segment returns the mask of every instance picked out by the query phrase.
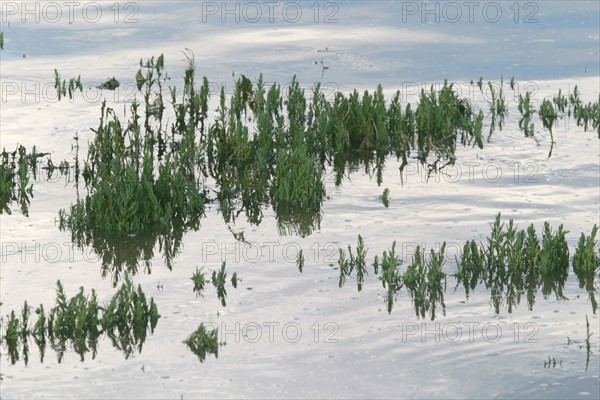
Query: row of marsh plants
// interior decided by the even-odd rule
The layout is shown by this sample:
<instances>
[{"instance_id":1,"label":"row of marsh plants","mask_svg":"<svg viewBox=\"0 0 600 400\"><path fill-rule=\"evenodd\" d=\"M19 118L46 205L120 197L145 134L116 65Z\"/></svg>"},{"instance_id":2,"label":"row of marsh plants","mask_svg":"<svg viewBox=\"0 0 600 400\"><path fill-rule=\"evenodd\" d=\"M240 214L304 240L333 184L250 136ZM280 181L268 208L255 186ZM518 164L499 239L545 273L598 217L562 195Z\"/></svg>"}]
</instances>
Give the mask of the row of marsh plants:
<instances>
[{"instance_id":1,"label":"row of marsh plants","mask_svg":"<svg viewBox=\"0 0 600 400\"><path fill-rule=\"evenodd\" d=\"M428 258L419 245L416 249L413 259L404 272L400 271L402 262L396 253L396 242L394 241L390 249L383 252L382 257L375 255L372 265L374 274L379 277L383 287L387 292L385 299L388 313L392 311L397 295L404 286L412 300L417 315L423 317L429 314L432 320L435 319L436 305L441 304L445 315L444 295L446 274L442 270L446 244L444 243L438 251L432 249ZM338 263L340 276L339 287L343 287L347 278L355 272L358 291L361 291L367 274L366 249L362 238L359 234L356 250L354 255L349 244L347 257L345 250L340 249Z\"/></svg>"},{"instance_id":2,"label":"row of marsh plants","mask_svg":"<svg viewBox=\"0 0 600 400\"><path fill-rule=\"evenodd\" d=\"M456 281L455 289L462 285L467 298L481 284L490 292L490 303L498 315L504 306L510 314L520 302L522 294L526 296L528 308L532 310L538 291L546 298L554 294L557 300L567 300L563 292L569 271L570 259L580 287L588 293L594 314L597 308L595 280L600 276L600 247L596 238L598 227L594 226L589 236L582 233L574 254L571 260L566 239L566 232L561 224L555 232L546 221L540 238L532 224L525 230L516 228L512 220L503 223L498 213L486 243L466 242L456 259L457 271L452 276ZM431 249L427 257L423 248L417 247L412 261L403 272L402 262L396 253L396 241L389 250L383 252L383 256L376 255L372 264L374 274L378 277L387 293L385 300L389 314L402 287L407 289L418 317L435 319L436 308L440 305L445 315L444 294L446 290L448 276L443 270L446 242L437 250ZM357 281L357 290L361 291L367 274L366 249L363 239L359 234L356 250L348 245L348 252L340 248L338 261L340 289L345 283L347 278L354 274Z\"/></svg>"},{"instance_id":3,"label":"row of marsh plants","mask_svg":"<svg viewBox=\"0 0 600 400\"><path fill-rule=\"evenodd\" d=\"M572 117L578 127L583 127L586 132L588 129L595 130L600 138L600 94L597 102L589 102L585 105L580 98L577 85L568 97L562 94L562 89L551 99L543 99L537 111L533 106L530 92L526 92L524 96L520 93L519 98L518 109L520 113L519 128L524 132L525 136L534 137L535 127L533 119L536 112L542 125L550 134L551 140L551 145L548 157L551 157L554 144L554 139L553 130L556 126L559 120Z\"/></svg>"},{"instance_id":4,"label":"row of marsh plants","mask_svg":"<svg viewBox=\"0 0 600 400\"><path fill-rule=\"evenodd\" d=\"M532 92L526 91L524 95L519 93L518 102L518 110L520 114L519 127L527 136L533 136L535 131L533 120L534 115L537 114L544 128L548 130L551 135L552 142L554 142L552 129L560 119L573 118L578 127L583 127L584 131L590 129L596 131L600 138L600 94L597 101L585 103L581 100L577 84L570 95L565 96L560 88L557 94L550 99L543 98L537 111L533 105ZM489 105L490 129L488 140L495 129L497 121L501 131L505 118L508 114L508 108L504 93L504 82L501 78L498 89L490 81L485 85L482 78L476 83ZM509 83L510 89L515 93L515 80L513 76ZM488 89L489 95L485 95L484 87ZM471 80L471 85L476 84Z\"/></svg>"},{"instance_id":5,"label":"row of marsh plants","mask_svg":"<svg viewBox=\"0 0 600 400\"><path fill-rule=\"evenodd\" d=\"M91 352L93 359L96 355L98 342L104 334L110 339L113 346L122 352L126 359L136 351L141 352L148 331L153 332L160 316L152 297L149 301L139 285L136 289L127 275L121 287L107 304L99 305L94 289L87 296L82 287L75 296L68 298L60 281L57 282L55 306L47 312L42 304L34 310L38 320L31 325L30 320L32 307L25 301L19 316L13 310L6 318L6 326L2 325L4 334L0 335L0 342L6 346L11 363L15 365L21 354L26 365L29 360L29 343L32 342L39 348L40 362L44 360L47 345L56 352L59 364L63 359L65 351L71 348L84 360L85 353Z\"/></svg>"}]
</instances>

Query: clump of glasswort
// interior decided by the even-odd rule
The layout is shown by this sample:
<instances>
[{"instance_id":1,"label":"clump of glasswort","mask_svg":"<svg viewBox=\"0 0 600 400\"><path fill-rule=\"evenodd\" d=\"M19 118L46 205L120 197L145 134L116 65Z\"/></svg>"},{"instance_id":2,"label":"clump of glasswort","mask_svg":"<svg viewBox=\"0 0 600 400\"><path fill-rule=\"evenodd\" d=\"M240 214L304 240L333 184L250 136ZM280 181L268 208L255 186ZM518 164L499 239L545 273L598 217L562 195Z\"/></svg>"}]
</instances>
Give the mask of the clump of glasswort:
<instances>
[{"instance_id":1,"label":"clump of glasswort","mask_svg":"<svg viewBox=\"0 0 600 400\"><path fill-rule=\"evenodd\" d=\"M519 93L519 98L518 109L521 115L519 122L519 127L524 133L526 137L530 137L534 135L535 128L534 127L534 123L530 121L532 120L534 111L531 104L530 92L526 92L525 96Z\"/></svg>"},{"instance_id":2,"label":"clump of glasswort","mask_svg":"<svg viewBox=\"0 0 600 400\"><path fill-rule=\"evenodd\" d=\"M430 256L426 261L425 256L419 246L417 246L413 260L402 277L404 284L413 300L416 315L424 318L429 311L431 320L435 320L435 310L438 303L442 306L444 316L445 314L444 291L444 285L446 274L441 270L444 262L446 243L444 242L438 252L431 250Z\"/></svg>"},{"instance_id":3,"label":"clump of glasswort","mask_svg":"<svg viewBox=\"0 0 600 400\"><path fill-rule=\"evenodd\" d=\"M379 256L375 256L373 264L374 274L378 275L381 269L380 279L384 289L387 288L387 295L385 299L388 313L392 311L397 293L405 286L413 301L416 313L424 317L427 312L431 312L431 318L435 319L435 310L438 303L442 305L445 311L442 281L446 276L442 269L445 247L445 242L439 251L431 250L430 257L426 260L421 248L417 247L413 262L408 267L404 274L400 271L401 261L395 253L396 242L394 242L390 250L384 251L380 261ZM351 247L348 247L349 255L349 260L344 250L340 248L338 263L340 271L339 287L343 286L346 278L356 269L358 291L361 291L366 271L366 252L364 242L359 234L356 256L353 255Z\"/></svg>"},{"instance_id":4,"label":"clump of glasswort","mask_svg":"<svg viewBox=\"0 0 600 400\"><path fill-rule=\"evenodd\" d=\"M29 183L29 165L30 161L27 156L27 152L24 146L18 146L14 152L9 153L4 150L1 155L0 170L0 212L9 214L11 213L10 206L12 202L19 202L22 214L28 217L28 210L30 202L30 198L33 197L32 189L33 185Z\"/></svg>"},{"instance_id":5,"label":"clump of glasswort","mask_svg":"<svg viewBox=\"0 0 600 400\"><path fill-rule=\"evenodd\" d=\"M227 294L225 286L226 285L227 275L225 268L226 263L223 262L219 271L213 271L211 278L212 285L217 289L217 296L221 302L222 306L226 307L226 298ZM193 290L197 295L203 296L203 291L207 282L205 275L204 268L199 269L197 267L195 272L190 279L193 281ZM237 272L233 272L231 279L231 283L234 288L237 288L238 282L242 280L237 276Z\"/></svg>"},{"instance_id":6,"label":"clump of glasswort","mask_svg":"<svg viewBox=\"0 0 600 400\"><path fill-rule=\"evenodd\" d=\"M78 90L83 93L83 85L81 82L81 78L80 74L77 78L71 78L70 77L68 87L65 79L62 80L59 73L55 68L54 73L55 79L54 88L57 90L58 100L60 100L68 94L69 99L73 99L74 93Z\"/></svg>"},{"instance_id":7,"label":"clump of glasswort","mask_svg":"<svg viewBox=\"0 0 600 400\"><path fill-rule=\"evenodd\" d=\"M367 272L366 265L366 250L362 236L358 234L358 242L356 250L356 255L353 254L351 246L348 245L349 259L346 259L346 254L343 249L339 249L339 258L338 262L340 273L339 287L342 288L345 282L345 278L350 276L355 269L356 271L357 287L359 292L362 290L362 286L364 282L364 276Z\"/></svg>"},{"instance_id":8,"label":"clump of glasswort","mask_svg":"<svg viewBox=\"0 0 600 400\"><path fill-rule=\"evenodd\" d=\"M199 152L196 140L196 130L204 118L198 108L207 101L208 83L204 82L203 88L198 94L193 87L193 75L188 72L194 68L192 59L186 73L185 90L180 103L176 98L176 91L172 89L173 105L177 119L170 132L163 122L162 88L164 63L162 55L157 60L153 58L145 63L141 62L137 77L137 83L145 101L145 113L140 115L139 104L135 102L130 106L131 118L125 123L121 122L114 111L103 102L100 121L81 172L89 192L67 210L59 210L59 228L71 230L72 240L80 247L90 245L103 259L103 265L116 268L113 275L116 284L120 271L124 266L134 274L140 260L144 260L149 273L154 244L159 241L164 249L166 264L170 269L172 258L178 253L183 233L190 229L197 229L204 212L205 195L202 182L195 167ZM125 241L134 246L121 246Z\"/></svg>"},{"instance_id":9,"label":"clump of glasswort","mask_svg":"<svg viewBox=\"0 0 600 400\"><path fill-rule=\"evenodd\" d=\"M384 250L382 257L381 266L378 262L378 256L375 256L375 260L373 264L375 274L378 274L378 268L380 265L382 272L380 279L384 289L387 287L387 295L385 301L387 305L388 314L392 311L396 295L403 286L402 277L399 267L402 262L395 253L396 242L394 241L390 250L386 251Z\"/></svg>"},{"instance_id":10,"label":"clump of glasswort","mask_svg":"<svg viewBox=\"0 0 600 400\"><path fill-rule=\"evenodd\" d=\"M197 355L200 362L203 362L208 354L214 354L217 359L219 346L225 343L219 343L218 338L218 328L215 328L209 331L203 324L200 324L196 330L183 342L187 345L190 351Z\"/></svg>"},{"instance_id":11,"label":"clump of glasswort","mask_svg":"<svg viewBox=\"0 0 600 400\"><path fill-rule=\"evenodd\" d=\"M194 274L192 275L191 279L193 283L193 290L197 297L198 296L203 296L203 292L206 282L205 278L205 274L202 267L199 271L197 267L196 270Z\"/></svg>"},{"instance_id":12,"label":"clump of glasswort","mask_svg":"<svg viewBox=\"0 0 600 400\"><path fill-rule=\"evenodd\" d=\"M19 204L21 213L26 216L29 216L29 211L30 199L33 198L33 183L31 183L29 175L31 170L33 173L33 178L36 178L38 159L50 155L46 153L37 152L35 145L31 152L27 152L26 148L19 144L13 152L7 152L4 148L0 156L0 214L11 214L10 205L14 202Z\"/></svg>"},{"instance_id":13,"label":"clump of glasswort","mask_svg":"<svg viewBox=\"0 0 600 400\"><path fill-rule=\"evenodd\" d=\"M593 313L595 314L598 306L595 296L596 289L594 283L595 278L600 274L600 256L597 254L600 253L599 241L595 239L598 232L598 226L595 224L589 236L582 233L573 257L573 269L578 279L580 288L585 288L589 295L590 300L592 304Z\"/></svg>"},{"instance_id":14,"label":"clump of glasswort","mask_svg":"<svg viewBox=\"0 0 600 400\"><path fill-rule=\"evenodd\" d=\"M365 160L377 152L379 182L385 154L393 150L405 159L412 148L418 148L419 160L426 161L429 151L453 161L456 136L460 131L462 143L476 142L482 147L480 135L482 114L474 118L468 100L458 98L451 84L445 83L439 94L432 89L430 93L423 91L416 112L412 112L410 106L403 112L399 104L399 91L387 108L381 85L374 94L365 92L361 98L356 91L348 96L338 92L331 103L316 84L310 102L295 77L285 94L277 84L266 89L261 76L255 85L243 74L236 84L234 93L228 103L222 88L219 108L213 124L206 122L209 91L206 77L199 90L195 86L195 66L193 55L188 54L188 67L185 72L183 93L180 100L175 87L169 87L174 121L170 125L163 122L164 105L163 84L164 56L141 63L135 79L144 103L133 102L128 122L121 122L114 111L103 102L100 121L83 168L83 176L89 193L60 216L61 225L75 231L87 228L113 233L138 233L147 229L172 225L196 226L207 201L218 201L226 223L235 218L236 197L241 200L241 211L245 210L251 222L258 223L261 217L260 206L270 200L280 222L293 227L302 235L307 235L320 220L320 207L325 195L323 173L326 161L333 160L334 169L343 172L348 161L360 154ZM218 189L216 198L208 198L202 181L209 176L214 179ZM254 133L250 132L247 120L255 122Z\"/></svg>"},{"instance_id":15,"label":"clump of glasswort","mask_svg":"<svg viewBox=\"0 0 600 400\"><path fill-rule=\"evenodd\" d=\"M167 229L177 226L196 228L204 210L204 196L194 170L194 160L196 156L195 129L199 122L193 108L185 106L195 99L191 81L186 81L187 98L184 94L182 107L175 101L173 107L178 110L182 109L183 114L178 114L178 123L186 126L190 123L191 129L174 130L170 136L163 130L161 106L152 114L146 113L143 129L138 111L139 103L133 103L131 107L132 117L125 125L121 123L114 111L103 102L100 121L83 167L83 177L90 193L83 199L78 199L68 212L63 210L59 215L61 226L70 228L74 232L93 229L97 231L115 234L137 233L153 228ZM145 91L146 111L162 96L161 84L163 65L163 56L140 64L146 72L141 88ZM158 91L155 100L149 99L156 86Z\"/></svg>"},{"instance_id":16,"label":"clump of glasswort","mask_svg":"<svg viewBox=\"0 0 600 400\"><path fill-rule=\"evenodd\" d=\"M505 99L503 90L504 88L503 77L501 79L498 91L496 91L495 86L489 81L487 86L490 96L489 100L486 96L489 107L491 118L490 129L488 137L488 142L489 142L496 126L496 119L498 118L499 129L502 130L504 120L509 111ZM477 84L483 96L484 94L483 77L481 77ZM509 84L514 91L514 76Z\"/></svg>"},{"instance_id":17,"label":"clump of glasswort","mask_svg":"<svg viewBox=\"0 0 600 400\"><path fill-rule=\"evenodd\" d=\"M5 334L1 339L6 343L12 364L16 363L22 353L25 364L28 364L29 339L33 340L40 352L40 363L44 358L47 343L56 351L58 362L62 361L65 352L70 346L84 361L84 355L91 350L94 359L97 352L97 343L104 333L111 339L113 346L121 351L127 359L136 349L141 352L148 331L153 332L160 316L153 298L148 302L140 286L135 289L127 274L123 284L115 294L109 303L103 306L98 304L96 293L93 289L90 296L85 296L83 287L72 299L67 297L60 281L57 282L55 306L46 314L42 303L35 311L39 318L32 327L29 322L30 307L26 301L23 306L20 321L12 310L9 316ZM19 353L19 343L22 347Z\"/></svg>"},{"instance_id":18,"label":"clump of glasswort","mask_svg":"<svg viewBox=\"0 0 600 400\"><path fill-rule=\"evenodd\" d=\"M387 188L385 188L382 194L379 198L383 205L387 208L389 207L389 189Z\"/></svg>"},{"instance_id":19,"label":"clump of glasswort","mask_svg":"<svg viewBox=\"0 0 600 400\"><path fill-rule=\"evenodd\" d=\"M568 232L560 225L557 231L553 232L549 224L545 222L541 243L532 223L526 230L517 230L511 219L507 224L501 222L501 216L498 212L490 234L487 240L487 244L478 246L474 241L465 243L462 253L456 258L457 266L456 278L458 285L463 284L467 296L480 283L484 283L485 287L490 290L491 300L497 314L501 306L504 302L511 314L514 306L520 303L522 293L526 294L530 311L535 301L536 292L540 287L545 299L554 292L557 299L567 299L562 292L568 275L569 261L569 252L565 236Z\"/></svg>"},{"instance_id":20,"label":"clump of glasswort","mask_svg":"<svg viewBox=\"0 0 600 400\"><path fill-rule=\"evenodd\" d=\"M300 250L297 256L296 262L299 272L302 273L303 271L304 264L305 260L302 249Z\"/></svg>"}]
</instances>

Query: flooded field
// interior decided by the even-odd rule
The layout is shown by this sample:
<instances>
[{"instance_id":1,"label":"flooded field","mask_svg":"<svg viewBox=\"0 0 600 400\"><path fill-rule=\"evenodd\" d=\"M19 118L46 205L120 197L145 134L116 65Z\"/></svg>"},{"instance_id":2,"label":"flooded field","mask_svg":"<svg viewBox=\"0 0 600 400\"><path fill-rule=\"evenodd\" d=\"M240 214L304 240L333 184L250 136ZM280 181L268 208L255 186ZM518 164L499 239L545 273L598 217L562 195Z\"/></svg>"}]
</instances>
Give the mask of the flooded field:
<instances>
[{"instance_id":1,"label":"flooded field","mask_svg":"<svg viewBox=\"0 0 600 400\"><path fill-rule=\"evenodd\" d=\"M600 7L597 2L316 2L86 2L79 5L3 2L1 21L1 254L1 398L593 398L600 396L599 253L597 227L600 223L600 59L598 53Z\"/></svg>"}]
</instances>

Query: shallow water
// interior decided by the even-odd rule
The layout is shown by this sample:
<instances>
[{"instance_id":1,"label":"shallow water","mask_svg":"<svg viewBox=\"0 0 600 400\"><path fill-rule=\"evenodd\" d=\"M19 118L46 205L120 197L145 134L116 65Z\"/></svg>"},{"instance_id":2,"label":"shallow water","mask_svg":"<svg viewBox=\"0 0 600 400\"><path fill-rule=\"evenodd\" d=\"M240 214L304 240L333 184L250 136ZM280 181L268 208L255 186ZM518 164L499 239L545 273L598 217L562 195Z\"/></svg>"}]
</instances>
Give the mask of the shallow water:
<instances>
[{"instance_id":1,"label":"shallow water","mask_svg":"<svg viewBox=\"0 0 600 400\"><path fill-rule=\"evenodd\" d=\"M544 221L565 226L572 255L580 234L599 222L600 151L596 132L585 132L572 121L560 121L552 157L548 158L550 139L545 131L526 139L518 129L516 101L509 101L510 111L504 130L495 133L483 149L459 148L456 167L429 179L413 159L401 177L396 159L387 159L382 186L362 170L356 171L337 188L328 174L321 227L307 237L280 234L274 214L268 208L259 227L239 219L230 229L243 232L248 244L237 242L213 204L198 231L185 233L182 248L169 271L159 248L155 249L150 275L141 271L132 278L156 301L162 318L141 351L127 360L104 339L94 360L89 353L83 363L72 350L59 365L51 348L41 364L33 345L27 367L21 359L13 366L2 350L1 398L157 398L243 397L436 398L597 398L600 393L599 323L586 294L571 272L563 291L568 300L545 299L540 292L530 312L524 299L510 314L504 305L496 316L488 292L481 285L469 296L448 276L445 316L439 308L435 322L417 317L406 291L400 293L391 314L386 313L385 292L376 276L368 275L362 291L358 293L351 277L342 289L338 289L337 252L362 235L368 248L367 262L397 241L397 252L407 265L417 245L437 249L444 240L450 245L444 271L452 275L456 267L453 256L466 240L484 241L497 212L525 229L532 222L540 233ZM421 24L420 15L402 17L408 2L338 2L337 23L323 24L326 3L321 3L318 24L309 3L299 3L305 17L294 24L277 17L274 23L220 22L220 16L206 16L195 2L138 2L137 24L115 23L107 5L103 9L107 17L92 25L84 20L21 24L17 15L3 22L1 133L2 146L11 149L18 143L52 153L52 160L72 159L72 136L78 131L84 154L98 120L101 98L108 95L111 105L131 101L138 60L163 53L173 84L181 84L183 48L194 50L199 72L216 84L232 85L231 71L254 78L262 71L267 82L289 82L295 73L306 88L320 79L334 90L373 89L381 82L388 94L400 88L414 102L415 86L455 80L477 107L487 109L484 99L469 92L468 80L516 77L518 91L531 90L537 100L579 87L583 101L596 101L599 90L598 66L599 6L596 2L540 2L536 24L514 23L509 3L497 2L507 17L494 24L483 19ZM54 219L77 198L73 183L36 181L28 219L14 207L12 215L1 215L2 266L0 279L3 316L27 303L53 305L56 280L60 279L70 297L80 287L97 290L100 303L108 300L115 291L110 276L101 279L102 265L97 256L73 247L68 232L60 232ZM238 272L242 280L238 289L228 288L227 307L222 307L211 287L198 299L192 291L191 276L197 265L216 270L226 260L228 273ZM53 68L66 78L80 74L84 83L100 82L114 75L123 83L120 91L105 93L92 90L72 101L53 102ZM202 322L217 325L227 344L201 364L182 342ZM586 369L585 316L590 320L592 352ZM306 259L302 275L295 265L297 249L302 248ZM386 210L377 198L386 186L390 191L390 206ZM555 367L544 366L549 356L558 360ZM22 93L31 86L39 96Z\"/></svg>"}]
</instances>

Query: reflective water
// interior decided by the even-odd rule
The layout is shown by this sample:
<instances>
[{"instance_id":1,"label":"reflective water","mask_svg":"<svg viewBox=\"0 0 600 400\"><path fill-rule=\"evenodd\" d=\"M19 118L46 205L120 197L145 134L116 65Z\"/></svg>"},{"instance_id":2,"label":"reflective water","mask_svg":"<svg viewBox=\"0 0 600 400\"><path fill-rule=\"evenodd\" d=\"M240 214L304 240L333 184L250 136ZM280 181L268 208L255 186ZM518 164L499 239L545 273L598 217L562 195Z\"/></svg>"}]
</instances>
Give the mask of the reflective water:
<instances>
[{"instance_id":1,"label":"reflective water","mask_svg":"<svg viewBox=\"0 0 600 400\"><path fill-rule=\"evenodd\" d=\"M338 289L337 252L362 235L368 248L367 263L397 240L397 251L407 266L417 245L438 249L444 240L449 246L445 272L455 273L454 255L466 240L485 241L497 211L524 229L532 222L540 233L544 221L565 226L572 255L579 236L599 221L599 151L597 134L577 128L572 121L560 121L552 158L547 158L550 140L546 132L527 139L518 129L517 102L509 98L510 113L503 132L496 132L484 149L459 148L456 166L431 177L412 159L401 175L395 158L387 159L382 185L360 169L336 187L331 172L326 179L327 199L319 229L309 236L283 235L272 212L267 209L259 227L239 219L228 227L214 204L196 232L186 232L170 268L158 243L149 267L140 266L133 280L155 299L162 318L140 352L126 359L107 341L99 342L97 356L82 363L74 352L67 352L60 365L50 350L41 364L33 345L27 367L22 360L12 365L2 348L2 398L60 397L179 398L220 397L552 398L599 397L599 324L587 294L571 271L563 292L568 301L538 293L531 312L523 300L510 315L504 304L496 315L489 292L480 285L468 298L449 276L445 294L446 314L438 312L435 321L417 318L407 292L401 292L390 315L386 312L385 291L371 270L360 293L350 279L344 288ZM71 25L65 15L58 23L21 23L19 13L3 19L1 145L10 150L18 143L52 153L52 160L72 159L72 136L78 131L83 153L97 123L102 96L118 103L132 101L138 60L163 53L173 84L179 84L185 63L181 51L188 47L195 52L199 72L216 85L232 85L231 71L255 78L263 71L266 81L287 83L295 73L306 88L320 80L332 90L373 89L381 82L388 93L400 88L412 102L419 86L451 79L480 107L486 110L486 101L472 92L466 81L516 76L518 92L531 91L537 101L578 85L584 101L596 101L599 93L599 5L595 2L568 2L496 2L504 17L493 23L491 7L485 18L475 8L473 24L468 19L468 8L459 2L464 17L451 24L453 14L440 3L439 24L430 14L422 25L421 2L321 2L315 24L315 3L297 3L303 18L293 23L293 8L282 18L283 3L276 3L274 23L268 21L268 7L260 3L263 18L252 24L253 13L240 2L239 24L230 13L223 24L221 10L191 2L141 2L126 10L121 2L118 23L111 5L102 3L103 16L96 24L76 15ZM71 296L82 286L97 291L100 303L114 295L114 273L87 247L83 251L71 245L69 232L59 232L55 219L77 196L73 184L58 178L55 182L35 181L29 219L21 215L15 205L12 215L1 215L2 263L1 277L2 315L19 309L25 300L34 305L54 303L56 280L60 279ZM190 278L198 265L214 271L224 262L243 279L237 289L228 289L227 307L222 307L212 287L201 298L194 295ZM53 68L66 77L81 75L85 83L99 83L115 75L122 83L121 90L103 93L91 89L73 101L54 102ZM202 322L219 328L226 345L201 364L182 342ZM306 261L301 275L296 267L296 253L302 247ZM390 188L390 207L384 208L378 198L385 187ZM590 320L592 354L587 354L585 316ZM242 232L247 243L239 242L232 234ZM131 12L138 23L122 22ZM523 23L527 16L539 22Z\"/></svg>"}]
</instances>

